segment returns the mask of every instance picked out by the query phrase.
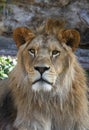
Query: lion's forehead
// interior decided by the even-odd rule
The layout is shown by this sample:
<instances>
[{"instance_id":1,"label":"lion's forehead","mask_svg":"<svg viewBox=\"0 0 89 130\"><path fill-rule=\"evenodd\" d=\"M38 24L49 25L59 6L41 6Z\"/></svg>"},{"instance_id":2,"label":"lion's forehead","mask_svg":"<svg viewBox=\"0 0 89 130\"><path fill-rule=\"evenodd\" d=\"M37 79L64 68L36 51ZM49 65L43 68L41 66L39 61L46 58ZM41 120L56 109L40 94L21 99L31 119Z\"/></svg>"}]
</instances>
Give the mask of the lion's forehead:
<instances>
[{"instance_id":1,"label":"lion's forehead","mask_svg":"<svg viewBox=\"0 0 89 130\"><path fill-rule=\"evenodd\" d=\"M57 48L61 47L61 45L57 38L53 35L40 35L36 37L31 41L30 45L38 46L49 47L49 46L53 48L54 47L59 47Z\"/></svg>"}]
</instances>

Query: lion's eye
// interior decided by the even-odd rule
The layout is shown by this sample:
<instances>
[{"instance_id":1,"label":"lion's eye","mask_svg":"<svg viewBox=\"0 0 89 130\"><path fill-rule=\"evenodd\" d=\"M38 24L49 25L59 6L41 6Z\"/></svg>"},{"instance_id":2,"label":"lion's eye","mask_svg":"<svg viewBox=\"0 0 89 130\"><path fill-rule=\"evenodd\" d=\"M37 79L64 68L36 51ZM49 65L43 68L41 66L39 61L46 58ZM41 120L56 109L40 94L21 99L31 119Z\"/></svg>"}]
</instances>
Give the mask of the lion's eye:
<instances>
[{"instance_id":1,"label":"lion's eye","mask_svg":"<svg viewBox=\"0 0 89 130\"><path fill-rule=\"evenodd\" d=\"M60 53L61 52L57 50L53 50L52 52L52 56L55 57L59 55Z\"/></svg>"},{"instance_id":2,"label":"lion's eye","mask_svg":"<svg viewBox=\"0 0 89 130\"><path fill-rule=\"evenodd\" d=\"M31 55L34 56L35 56L35 49L30 49L28 50Z\"/></svg>"}]
</instances>

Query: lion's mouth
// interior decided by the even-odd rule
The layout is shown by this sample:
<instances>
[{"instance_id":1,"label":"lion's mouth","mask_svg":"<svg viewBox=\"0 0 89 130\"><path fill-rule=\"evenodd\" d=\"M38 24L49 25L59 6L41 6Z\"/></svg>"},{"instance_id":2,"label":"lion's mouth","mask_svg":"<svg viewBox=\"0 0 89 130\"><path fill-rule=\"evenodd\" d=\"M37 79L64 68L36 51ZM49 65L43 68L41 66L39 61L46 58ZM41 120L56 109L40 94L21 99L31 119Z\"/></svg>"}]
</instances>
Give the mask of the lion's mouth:
<instances>
[{"instance_id":1,"label":"lion's mouth","mask_svg":"<svg viewBox=\"0 0 89 130\"><path fill-rule=\"evenodd\" d=\"M50 85L52 85L52 83L48 82L50 81L45 80L42 78L41 78L37 80L32 83L33 84L37 83L38 82L44 83L44 82Z\"/></svg>"}]
</instances>

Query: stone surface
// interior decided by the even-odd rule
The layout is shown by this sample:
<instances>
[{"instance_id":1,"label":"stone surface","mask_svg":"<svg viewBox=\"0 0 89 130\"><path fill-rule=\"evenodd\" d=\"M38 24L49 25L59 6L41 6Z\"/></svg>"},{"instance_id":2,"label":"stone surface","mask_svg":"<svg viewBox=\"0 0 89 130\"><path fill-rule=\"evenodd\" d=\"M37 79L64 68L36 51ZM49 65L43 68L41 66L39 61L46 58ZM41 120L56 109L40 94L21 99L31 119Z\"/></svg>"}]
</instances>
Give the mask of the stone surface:
<instances>
[{"instance_id":1,"label":"stone surface","mask_svg":"<svg viewBox=\"0 0 89 130\"><path fill-rule=\"evenodd\" d=\"M4 55L8 56L6 55L16 56L17 50L17 49L14 42L12 38L8 38L1 36L0 37L0 55Z\"/></svg>"},{"instance_id":2,"label":"stone surface","mask_svg":"<svg viewBox=\"0 0 89 130\"><path fill-rule=\"evenodd\" d=\"M78 48L75 54L77 55L78 59L78 60L83 67L84 68L88 70L89 70L89 50L87 49L82 49Z\"/></svg>"}]
</instances>

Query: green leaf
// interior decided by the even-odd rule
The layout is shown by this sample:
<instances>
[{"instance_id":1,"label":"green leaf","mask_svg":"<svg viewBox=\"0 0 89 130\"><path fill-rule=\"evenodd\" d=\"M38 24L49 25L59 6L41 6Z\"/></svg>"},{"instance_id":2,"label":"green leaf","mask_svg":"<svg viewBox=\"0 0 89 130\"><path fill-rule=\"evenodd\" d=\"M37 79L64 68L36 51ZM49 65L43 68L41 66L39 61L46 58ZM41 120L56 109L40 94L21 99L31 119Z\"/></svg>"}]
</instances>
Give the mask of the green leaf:
<instances>
[{"instance_id":1,"label":"green leaf","mask_svg":"<svg viewBox=\"0 0 89 130\"><path fill-rule=\"evenodd\" d=\"M8 77L8 73L13 69L17 62L16 63L16 59L9 56L9 57L2 56L1 58L0 56L0 78L3 79Z\"/></svg>"}]
</instances>

